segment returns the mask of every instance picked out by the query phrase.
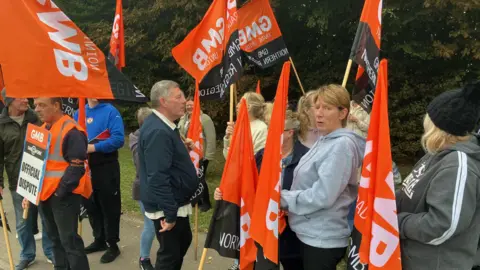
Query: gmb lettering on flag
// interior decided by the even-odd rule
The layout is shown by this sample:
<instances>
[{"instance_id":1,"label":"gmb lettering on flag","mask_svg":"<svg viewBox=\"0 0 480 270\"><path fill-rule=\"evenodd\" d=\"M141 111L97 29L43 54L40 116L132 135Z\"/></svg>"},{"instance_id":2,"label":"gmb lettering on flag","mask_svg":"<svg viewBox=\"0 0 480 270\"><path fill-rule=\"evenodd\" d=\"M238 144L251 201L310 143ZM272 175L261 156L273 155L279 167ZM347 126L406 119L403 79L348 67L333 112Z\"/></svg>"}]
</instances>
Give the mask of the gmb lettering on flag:
<instances>
[{"instance_id":1,"label":"gmb lettering on flag","mask_svg":"<svg viewBox=\"0 0 480 270\"><path fill-rule=\"evenodd\" d=\"M400 251L400 243L392 165L389 123L388 116L387 60L382 60L380 64L377 89L371 114L371 121L368 133L356 208L354 222L354 228L351 239L351 246L348 256L348 263L347 268L351 270L378 269L398 270L402 269Z\"/></svg>"},{"instance_id":2,"label":"gmb lettering on flag","mask_svg":"<svg viewBox=\"0 0 480 270\"><path fill-rule=\"evenodd\" d=\"M289 59L289 53L284 41L279 27L272 9L268 0L255 0L247 3L239 9L239 38L242 51L250 63L264 69L279 63L283 63Z\"/></svg>"},{"instance_id":3,"label":"gmb lettering on flag","mask_svg":"<svg viewBox=\"0 0 480 270\"><path fill-rule=\"evenodd\" d=\"M110 48L108 58L120 71L125 65L125 56L124 35L123 12L122 0L117 0L116 5L116 10L113 24L111 37L110 42Z\"/></svg>"},{"instance_id":4,"label":"gmb lettering on flag","mask_svg":"<svg viewBox=\"0 0 480 270\"><path fill-rule=\"evenodd\" d=\"M0 12L0 36L9 37L9 42L0 42L0 61L5 81L8 82L7 94L12 97L19 98L25 98L41 96L110 99L117 99L137 101L141 98L144 102L149 100L110 62L106 59L103 53L58 7L52 0L21 1L4 0Z\"/></svg>"},{"instance_id":5,"label":"gmb lettering on flag","mask_svg":"<svg viewBox=\"0 0 480 270\"><path fill-rule=\"evenodd\" d=\"M253 265L256 259L257 251L254 241L250 235L251 219L254 207L255 189L258 181L258 174L253 151L253 146L247 108L246 101L242 98L237 120L231 142L231 146L228 153L220 185L223 195L223 200L217 202L211 220L210 225L205 243L205 248L210 248L216 250L222 257L239 258L240 262L240 269L253 269Z\"/></svg>"},{"instance_id":6,"label":"gmb lettering on flag","mask_svg":"<svg viewBox=\"0 0 480 270\"><path fill-rule=\"evenodd\" d=\"M214 0L202 20L187 36L181 43L172 49L172 54L179 65L183 68L200 83L200 97L204 99L220 99L225 97L229 86L239 80L243 72L242 60L238 32L238 16L236 0Z\"/></svg>"},{"instance_id":7,"label":"gmb lettering on flag","mask_svg":"<svg viewBox=\"0 0 480 270\"><path fill-rule=\"evenodd\" d=\"M359 24L351 51L350 58L356 62L359 66L356 77L357 79L353 95L353 99L364 108L367 112L371 112L376 87L378 70L380 62L379 53L380 52L382 23L382 10L383 0L366 0L362 12Z\"/></svg>"}]
</instances>

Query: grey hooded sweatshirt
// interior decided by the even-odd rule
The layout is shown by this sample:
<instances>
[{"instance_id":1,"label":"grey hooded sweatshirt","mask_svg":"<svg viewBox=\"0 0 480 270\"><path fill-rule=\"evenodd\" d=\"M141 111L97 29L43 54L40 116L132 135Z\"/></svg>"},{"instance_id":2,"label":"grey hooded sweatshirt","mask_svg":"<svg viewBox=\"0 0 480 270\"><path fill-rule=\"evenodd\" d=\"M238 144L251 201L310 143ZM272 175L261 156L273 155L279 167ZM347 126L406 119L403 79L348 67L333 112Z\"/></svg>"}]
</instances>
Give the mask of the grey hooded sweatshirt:
<instances>
[{"instance_id":1,"label":"grey hooded sweatshirt","mask_svg":"<svg viewBox=\"0 0 480 270\"><path fill-rule=\"evenodd\" d=\"M139 136L140 134L140 130L136 130L135 132L130 134L129 137L129 147L132 153L134 163L136 171L135 179L134 180L132 190L132 198L137 201L140 200L140 189L139 170L138 166L139 166L138 145Z\"/></svg>"},{"instance_id":2,"label":"grey hooded sweatshirt","mask_svg":"<svg viewBox=\"0 0 480 270\"><path fill-rule=\"evenodd\" d=\"M467 142L458 143L434 155L427 154L417 163L412 172L404 181L402 189L396 195L403 269L428 270L452 269L471 270L479 242L480 232L480 147L476 137Z\"/></svg>"},{"instance_id":3,"label":"grey hooded sweatshirt","mask_svg":"<svg viewBox=\"0 0 480 270\"><path fill-rule=\"evenodd\" d=\"M342 128L318 139L311 149L301 159L294 172L293 183L290 191L286 190L281 190L281 207L289 211L289 225L303 243L318 248L340 248L347 247L350 234L347 218L349 207L356 198L358 191L358 170L361 165L365 149L365 139L350 130Z\"/></svg>"}]
</instances>

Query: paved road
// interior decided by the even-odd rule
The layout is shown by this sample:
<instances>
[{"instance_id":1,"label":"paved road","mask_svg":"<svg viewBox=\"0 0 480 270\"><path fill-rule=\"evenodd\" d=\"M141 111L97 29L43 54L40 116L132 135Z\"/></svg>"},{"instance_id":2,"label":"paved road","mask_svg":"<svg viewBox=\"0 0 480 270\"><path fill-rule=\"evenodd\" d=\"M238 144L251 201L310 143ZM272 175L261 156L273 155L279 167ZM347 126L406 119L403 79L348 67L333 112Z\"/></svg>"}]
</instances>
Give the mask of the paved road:
<instances>
[{"instance_id":1,"label":"paved road","mask_svg":"<svg viewBox=\"0 0 480 270\"><path fill-rule=\"evenodd\" d=\"M121 221L121 241L119 244L122 254L112 263L108 264L100 264L100 258L103 253L97 253L88 255L91 269L94 270L126 269L131 270L139 269L138 265L139 247L140 237L143 225L143 219L133 215L123 215ZM18 263L19 247L18 241L15 238L15 219L11 199L9 192L5 190L3 203L12 232L9 236L13 254L14 263ZM217 252L209 249L204 270L227 270L233 259L219 257ZM188 253L185 258L184 264L182 269L191 270L198 269L199 262L201 257L203 244L205 240L205 234L200 234L199 239L198 260L194 261L194 255L193 242ZM41 248L41 243L37 240L37 260L28 270L36 270L53 269L52 265L48 264ZM1 231L0 238L0 269L5 270L9 270L9 263L6 248L6 242ZM83 231L84 240L88 245L93 240L89 223L85 220L83 223ZM155 258L155 254L158 247L158 243L155 239L152 249L152 258Z\"/></svg>"}]
</instances>

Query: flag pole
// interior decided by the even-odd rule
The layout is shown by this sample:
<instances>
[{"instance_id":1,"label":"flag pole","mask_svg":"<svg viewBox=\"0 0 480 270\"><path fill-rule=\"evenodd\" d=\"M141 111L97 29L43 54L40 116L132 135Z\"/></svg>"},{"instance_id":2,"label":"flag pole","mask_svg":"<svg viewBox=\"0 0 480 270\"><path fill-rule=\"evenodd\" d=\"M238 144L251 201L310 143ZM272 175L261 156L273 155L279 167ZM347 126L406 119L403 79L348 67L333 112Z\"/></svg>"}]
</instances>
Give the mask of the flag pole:
<instances>
[{"instance_id":1,"label":"flag pole","mask_svg":"<svg viewBox=\"0 0 480 270\"><path fill-rule=\"evenodd\" d=\"M199 270L203 270L203 268L206 258L208 249L206 248L204 248L203 251L202 255L198 269Z\"/></svg>"},{"instance_id":2,"label":"flag pole","mask_svg":"<svg viewBox=\"0 0 480 270\"><path fill-rule=\"evenodd\" d=\"M343 80L342 85L343 87L347 87L346 86L350 72L352 65L353 62L352 59L349 59Z\"/></svg>"},{"instance_id":3,"label":"flag pole","mask_svg":"<svg viewBox=\"0 0 480 270\"><path fill-rule=\"evenodd\" d=\"M290 56L289 59L291 63L295 74L298 82L300 86L301 90L303 94L304 95L305 95L305 91L302 84L298 73L295 66L292 58Z\"/></svg>"},{"instance_id":4,"label":"flag pole","mask_svg":"<svg viewBox=\"0 0 480 270\"><path fill-rule=\"evenodd\" d=\"M231 84L233 85L230 85L230 109L229 118L230 122L233 122L234 103L235 86L235 84Z\"/></svg>"},{"instance_id":5,"label":"flag pole","mask_svg":"<svg viewBox=\"0 0 480 270\"><path fill-rule=\"evenodd\" d=\"M7 227L7 223L3 206L2 200L0 200L0 215L2 220L3 226L4 235L7 248L8 255L9 259L10 269L13 270L14 270L14 266L11 248L9 239L8 234Z\"/></svg>"},{"instance_id":6,"label":"flag pole","mask_svg":"<svg viewBox=\"0 0 480 270\"><path fill-rule=\"evenodd\" d=\"M194 260L197 261L198 259L198 202L195 206L195 219L194 224L195 222L194 235Z\"/></svg>"}]
</instances>

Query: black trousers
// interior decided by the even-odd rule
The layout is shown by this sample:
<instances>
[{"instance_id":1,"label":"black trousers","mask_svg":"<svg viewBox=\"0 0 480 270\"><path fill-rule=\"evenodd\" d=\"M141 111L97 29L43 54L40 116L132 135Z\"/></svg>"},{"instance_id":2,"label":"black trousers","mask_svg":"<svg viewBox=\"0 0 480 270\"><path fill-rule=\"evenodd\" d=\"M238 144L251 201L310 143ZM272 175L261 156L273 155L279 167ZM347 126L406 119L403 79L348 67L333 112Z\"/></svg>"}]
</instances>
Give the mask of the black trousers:
<instances>
[{"instance_id":1,"label":"black trousers","mask_svg":"<svg viewBox=\"0 0 480 270\"><path fill-rule=\"evenodd\" d=\"M84 201L84 205L87 211L95 240L101 242L106 242L113 246L120 241L119 236L120 225L121 207L120 180L120 167L118 161L95 166L91 166L91 171L93 192L90 199Z\"/></svg>"},{"instance_id":2,"label":"black trousers","mask_svg":"<svg viewBox=\"0 0 480 270\"><path fill-rule=\"evenodd\" d=\"M181 270L184 256L185 256L192 241L192 234L188 217L178 217L175 225L172 230L160 233L161 225L160 220L154 220L154 224L156 233L156 236L160 246L157 252L157 257L155 267L156 270Z\"/></svg>"},{"instance_id":3,"label":"black trousers","mask_svg":"<svg viewBox=\"0 0 480 270\"><path fill-rule=\"evenodd\" d=\"M80 209L81 196L76 194L67 194L64 198L59 198L53 195L47 200L39 204L39 209L43 214L45 218L45 230L53 245L54 269L59 270L90 270L87 257L84 251L84 244L82 238L77 234L78 222L78 217Z\"/></svg>"},{"instance_id":4,"label":"black trousers","mask_svg":"<svg viewBox=\"0 0 480 270\"><path fill-rule=\"evenodd\" d=\"M334 248L328 249L318 248L307 245L303 243L303 265L305 270L336 270L337 265L345 255L347 248Z\"/></svg>"},{"instance_id":5,"label":"black trousers","mask_svg":"<svg viewBox=\"0 0 480 270\"><path fill-rule=\"evenodd\" d=\"M38 222L38 208L36 205L32 204L30 204L29 207L29 212L31 213L32 217L32 231L34 235L39 233Z\"/></svg>"},{"instance_id":6,"label":"black trousers","mask_svg":"<svg viewBox=\"0 0 480 270\"><path fill-rule=\"evenodd\" d=\"M280 258L280 262L284 270L304 270L302 258L298 257L296 258L283 258L285 259Z\"/></svg>"}]
</instances>

